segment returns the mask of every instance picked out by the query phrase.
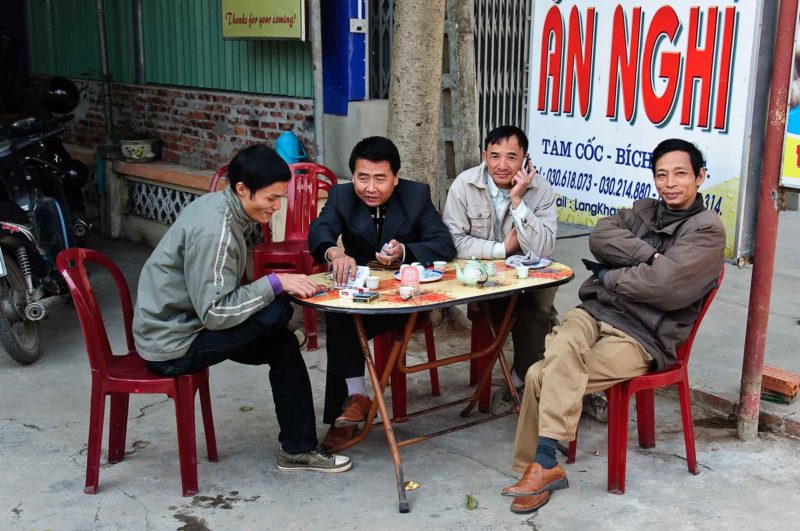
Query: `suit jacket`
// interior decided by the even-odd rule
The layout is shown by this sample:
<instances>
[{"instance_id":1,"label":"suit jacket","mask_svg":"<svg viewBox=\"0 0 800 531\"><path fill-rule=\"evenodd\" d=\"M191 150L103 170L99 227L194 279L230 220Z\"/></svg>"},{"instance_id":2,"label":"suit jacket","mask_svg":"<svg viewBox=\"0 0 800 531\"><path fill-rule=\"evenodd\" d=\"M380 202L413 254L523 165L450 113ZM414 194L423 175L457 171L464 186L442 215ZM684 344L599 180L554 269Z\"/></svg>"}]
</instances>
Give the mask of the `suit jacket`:
<instances>
[{"instance_id":1,"label":"suit jacket","mask_svg":"<svg viewBox=\"0 0 800 531\"><path fill-rule=\"evenodd\" d=\"M356 195L352 183L337 185L332 188L325 206L310 226L308 242L310 250L317 262L325 262L325 251L337 245L337 239L341 235L346 253L355 259L358 265L364 265L375 257L385 243L395 239L406 246L405 262L429 263L436 260L449 260L455 257L456 250L449 232L432 203L429 185L400 179L389 199L380 238L368 208Z\"/></svg>"}]
</instances>

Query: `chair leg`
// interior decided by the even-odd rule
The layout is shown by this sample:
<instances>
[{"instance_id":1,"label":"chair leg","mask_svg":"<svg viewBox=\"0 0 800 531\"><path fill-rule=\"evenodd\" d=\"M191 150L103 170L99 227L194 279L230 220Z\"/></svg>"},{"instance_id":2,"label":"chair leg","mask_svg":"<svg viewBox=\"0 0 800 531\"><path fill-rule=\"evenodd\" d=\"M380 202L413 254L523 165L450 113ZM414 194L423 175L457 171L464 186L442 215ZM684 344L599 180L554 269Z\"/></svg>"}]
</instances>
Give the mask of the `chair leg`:
<instances>
[{"instance_id":1,"label":"chair leg","mask_svg":"<svg viewBox=\"0 0 800 531\"><path fill-rule=\"evenodd\" d=\"M109 437L108 448L108 463L113 464L118 463L124 459L128 415L129 397L128 393L116 393L110 393Z\"/></svg>"},{"instance_id":2,"label":"chair leg","mask_svg":"<svg viewBox=\"0 0 800 531\"><path fill-rule=\"evenodd\" d=\"M681 413L686 450L688 468L690 472L695 475L700 474L697 465L693 425L693 419L691 407L691 401L690 390L688 384L688 376L684 373L684 379L678 383L679 397L681 408Z\"/></svg>"},{"instance_id":3,"label":"chair leg","mask_svg":"<svg viewBox=\"0 0 800 531\"><path fill-rule=\"evenodd\" d=\"M636 393L636 408L639 445L643 448L654 448L656 445L654 419L654 389L644 389Z\"/></svg>"},{"instance_id":4,"label":"chair leg","mask_svg":"<svg viewBox=\"0 0 800 531\"><path fill-rule=\"evenodd\" d=\"M376 373L379 377L382 377L384 371L388 360L389 348L387 345L389 342L387 338L388 334L389 333L377 334L373 339L373 356Z\"/></svg>"},{"instance_id":5,"label":"chair leg","mask_svg":"<svg viewBox=\"0 0 800 531\"><path fill-rule=\"evenodd\" d=\"M198 490L195 422L194 403L194 390L191 384L191 377L187 375L175 377L176 392L174 397L176 413L178 447L183 497L196 496Z\"/></svg>"},{"instance_id":6,"label":"chair leg","mask_svg":"<svg viewBox=\"0 0 800 531\"><path fill-rule=\"evenodd\" d=\"M314 308L303 306L303 317L305 329L305 332L308 338L307 349L309 351L314 351L318 349L318 328L316 311Z\"/></svg>"},{"instance_id":7,"label":"chair leg","mask_svg":"<svg viewBox=\"0 0 800 531\"><path fill-rule=\"evenodd\" d=\"M392 369L391 378L392 408L393 421L402 421L407 415L407 375L395 367ZM405 355L403 352L401 355Z\"/></svg>"},{"instance_id":8,"label":"chair leg","mask_svg":"<svg viewBox=\"0 0 800 531\"><path fill-rule=\"evenodd\" d=\"M93 377L90 404L90 413L87 458L85 487L84 492L88 494L96 494L99 482L100 456L101 450L104 420L105 404L105 396L102 384Z\"/></svg>"},{"instance_id":9,"label":"chair leg","mask_svg":"<svg viewBox=\"0 0 800 531\"><path fill-rule=\"evenodd\" d=\"M491 398L491 381L483 388L479 397L478 406L478 411L486 413L490 412ZM493 367L487 369L488 361L486 358L477 360L477 365L479 373L482 374L484 370L493 370Z\"/></svg>"},{"instance_id":10,"label":"chair leg","mask_svg":"<svg viewBox=\"0 0 800 531\"><path fill-rule=\"evenodd\" d=\"M625 382L613 386L607 391L609 412L608 437L609 441L608 454L608 492L616 494L624 494L625 490L626 463L627 453L628 417L629 398Z\"/></svg>"},{"instance_id":11,"label":"chair leg","mask_svg":"<svg viewBox=\"0 0 800 531\"><path fill-rule=\"evenodd\" d=\"M471 350L476 351L484 348L491 343L491 340L487 324L483 318L479 317L472 321L471 338ZM474 387L478 383L481 366L481 360L470 360L470 385Z\"/></svg>"},{"instance_id":12,"label":"chair leg","mask_svg":"<svg viewBox=\"0 0 800 531\"><path fill-rule=\"evenodd\" d=\"M209 386L208 378L206 377L198 384L198 389L200 397L201 409L208 459L211 462L218 462L218 458L215 433Z\"/></svg>"},{"instance_id":13,"label":"chair leg","mask_svg":"<svg viewBox=\"0 0 800 531\"><path fill-rule=\"evenodd\" d=\"M566 464L571 464L575 462L577 447L578 435L578 431L576 430L575 438L569 442L568 447Z\"/></svg>"},{"instance_id":14,"label":"chair leg","mask_svg":"<svg viewBox=\"0 0 800 531\"><path fill-rule=\"evenodd\" d=\"M485 317L479 316L472 321L471 340L471 350L476 351L487 347L491 342L491 334L490 329ZM477 385L479 379L479 375L482 374L486 363L486 359L470 359L470 385ZM479 398L478 409L482 412L489 412L491 399L491 385L486 385Z\"/></svg>"},{"instance_id":15,"label":"chair leg","mask_svg":"<svg viewBox=\"0 0 800 531\"><path fill-rule=\"evenodd\" d=\"M436 361L436 351L432 325L429 321L424 324L424 332L426 345L427 357L428 361L431 362ZM429 370L430 376L431 390L432 396L440 396L441 394L437 368L433 368Z\"/></svg>"}]
</instances>

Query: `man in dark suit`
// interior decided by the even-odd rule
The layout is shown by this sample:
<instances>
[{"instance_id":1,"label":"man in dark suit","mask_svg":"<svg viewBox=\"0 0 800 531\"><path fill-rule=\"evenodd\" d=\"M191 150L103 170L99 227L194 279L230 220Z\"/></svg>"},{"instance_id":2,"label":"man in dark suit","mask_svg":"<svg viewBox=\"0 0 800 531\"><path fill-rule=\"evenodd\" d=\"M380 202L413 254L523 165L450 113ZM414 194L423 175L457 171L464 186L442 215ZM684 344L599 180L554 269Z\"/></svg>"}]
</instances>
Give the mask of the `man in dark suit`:
<instances>
[{"instance_id":1,"label":"man in dark suit","mask_svg":"<svg viewBox=\"0 0 800 531\"><path fill-rule=\"evenodd\" d=\"M385 265L418 262L425 264L438 260L451 260L457 253L449 232L432 203L428 185L399 178L400 162L399 152L391 140L383 137L369 137L360 141L353 149L349 162L353 183L334 186L321 213L311 225L309 235L309 248L316 261L330 263L336 284L344 284L355 274L356 266L375 260ZM328 313L326 338L328 357L326 395L323 422L332 425L322 445L329 448L351 438L358 423L364 420L371 404L364 385L364 360L352 317L344 314ZM363 319L368 338L403 324L403 316L376 316ZM341 235L343 248L336 245Z\"/></svg>"}]
</instances>

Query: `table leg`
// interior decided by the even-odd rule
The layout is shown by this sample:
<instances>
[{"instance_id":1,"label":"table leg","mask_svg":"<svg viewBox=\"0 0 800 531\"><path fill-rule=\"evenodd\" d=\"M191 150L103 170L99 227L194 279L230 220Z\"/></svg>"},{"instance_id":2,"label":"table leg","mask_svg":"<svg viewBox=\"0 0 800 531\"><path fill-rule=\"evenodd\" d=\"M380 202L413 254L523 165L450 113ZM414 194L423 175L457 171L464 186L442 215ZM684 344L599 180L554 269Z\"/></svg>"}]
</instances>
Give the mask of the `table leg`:
<instances>
[{"instance_id":1,"label":"table leg","mask_svg":"<svg viewBox=\"0 0 800 531\"><path fill-rule=\"evenodd\" d=\"M404 486L404 478L400 453L383 395L385 386L377 376L363 322L360 315L355 314L353 317L367 368L374 391L375 399L382 418L382 422L389 446L393 462L397 488L400 513L408 513L410 509ZM414 325L416 314L411 314L405 330L405 334L401 347L406 346ZM395 365L399 349L393 348L385 372ZM373 405L365 425L365 432L372 421L375 406Z\"/></svg>"},{"instance_id":2,"label":"table leg","mask_svg":"<svg viewBox=\"0 0 800 531\"><path fill-rule=\"evenodd\" d=\"M489 319L490 327L496 346L495 351L481 363L482 374L480 376L479 382L474 394L467 405L460 414L463 417L467 417L478 402L485 389L491 387L491 377L494 364L499 358L503 358L503 346L514 322L513 313L519 295L515 293L509 298L509 302L505 310L503 318L497 330ZM519 401L513 385L507 363L502 359L501 366L505 382L514 398L518 409ZM490 316L488 302L482 302L482 311Z\"/></svg>"}]
</instances>

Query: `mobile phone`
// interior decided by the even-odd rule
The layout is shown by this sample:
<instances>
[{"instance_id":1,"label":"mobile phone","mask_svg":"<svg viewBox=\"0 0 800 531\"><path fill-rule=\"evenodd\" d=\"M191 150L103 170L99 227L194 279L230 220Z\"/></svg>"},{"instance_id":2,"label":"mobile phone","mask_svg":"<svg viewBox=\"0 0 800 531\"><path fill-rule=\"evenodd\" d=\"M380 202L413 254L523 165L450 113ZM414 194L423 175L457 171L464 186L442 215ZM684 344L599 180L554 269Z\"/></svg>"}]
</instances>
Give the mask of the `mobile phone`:
<instances>
[{"instance_id":1,"label":"mobile phone","mask_svg":"<svg viewBox=\"0 0 800 531\"><path fill-rule=\"evenodd\" d=\"M527 173L530 173L531 163L530 155L526 153L523 163L522 169Z\"/></svg>"}]
</instances>

